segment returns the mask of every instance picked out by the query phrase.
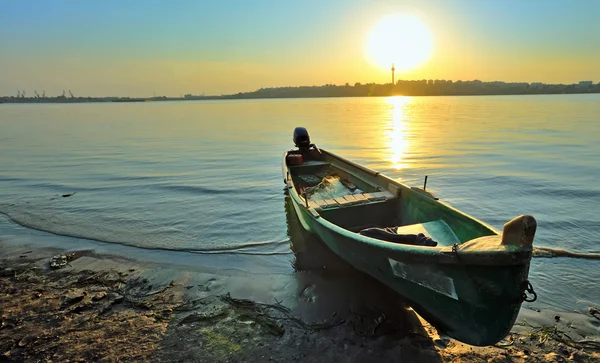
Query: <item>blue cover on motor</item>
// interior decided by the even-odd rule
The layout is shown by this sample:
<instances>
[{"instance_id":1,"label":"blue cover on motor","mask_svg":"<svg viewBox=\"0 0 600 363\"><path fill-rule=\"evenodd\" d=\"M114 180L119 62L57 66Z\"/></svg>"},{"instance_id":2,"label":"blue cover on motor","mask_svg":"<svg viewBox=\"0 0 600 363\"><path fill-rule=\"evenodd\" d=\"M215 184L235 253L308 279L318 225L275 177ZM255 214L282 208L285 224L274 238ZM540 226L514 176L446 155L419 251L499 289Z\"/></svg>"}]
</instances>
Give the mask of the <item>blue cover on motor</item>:
<instances>
[{"instance_id":1,"label":"blue cover on motor","mask_svg":"<svg viewBox=\"0 0 600 363\"><path fill-rule=\"evenodd\" d=\"M437 246L437 242L428 237L421 233L417 234L397 234L394 228L387 227L385 228L369 228L361 230L359 234L369 237L386 241L404 244L426 246L433 247Z\"/></svg>"}]
</instances>

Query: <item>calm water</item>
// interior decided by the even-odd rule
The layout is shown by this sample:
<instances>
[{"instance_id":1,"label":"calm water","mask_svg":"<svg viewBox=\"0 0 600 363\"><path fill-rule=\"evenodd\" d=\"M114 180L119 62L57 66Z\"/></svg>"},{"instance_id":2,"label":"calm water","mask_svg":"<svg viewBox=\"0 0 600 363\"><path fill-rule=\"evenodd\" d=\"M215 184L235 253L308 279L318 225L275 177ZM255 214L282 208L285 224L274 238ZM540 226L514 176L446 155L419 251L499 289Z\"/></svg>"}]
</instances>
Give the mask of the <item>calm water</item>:
<instances>
[{"instance_id":1,"label":"calm water","mask_svg":"<svg viewBox=\"0 0 600 363\"><path fill-rule=\"evenodd\" d=\"M22 225L59 234L142 247L204 252L266 255L291 269L293 259L284 204L281 158L284 151L291 148L293 127L306 126L316 144L412 185L421 185L425 175L429 175L428 188L444 201L498 228L518 214L532 213L539 221L535 245L599 254L600 214L600 95L529 96L312 99L47 105L0 105L0 211ZM563 258L535 258L530 278L540 297L540 302L566 309L600 304L600 261ZM75 193L72 197L62 198L63 193Z\"/></svg>"}]
</instances>

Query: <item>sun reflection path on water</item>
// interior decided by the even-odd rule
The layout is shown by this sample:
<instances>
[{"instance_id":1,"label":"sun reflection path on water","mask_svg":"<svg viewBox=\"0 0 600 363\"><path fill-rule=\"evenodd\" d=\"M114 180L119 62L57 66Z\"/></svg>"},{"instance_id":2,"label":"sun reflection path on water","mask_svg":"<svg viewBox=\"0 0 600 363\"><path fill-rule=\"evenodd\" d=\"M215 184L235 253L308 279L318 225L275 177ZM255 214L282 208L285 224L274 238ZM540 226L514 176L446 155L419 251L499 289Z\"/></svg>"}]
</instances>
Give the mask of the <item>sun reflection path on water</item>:
<instances>
[{"instance_id":1,"label":"sun reflection path on water","mask_svg":"<svg viewBox=\"0 0 600 363\"><path fill-rule=\"evenodd\" d=\"M407 106L411 101L411 97L403 96L388 97L386 100L392 107L392 124L390 129L389 127L387 137L390 156L390 160L394 168L398 170L408 167L407 158L410 155L409 150L409 123L406 119L405 111Z\"/></svg>"}]
</instances>

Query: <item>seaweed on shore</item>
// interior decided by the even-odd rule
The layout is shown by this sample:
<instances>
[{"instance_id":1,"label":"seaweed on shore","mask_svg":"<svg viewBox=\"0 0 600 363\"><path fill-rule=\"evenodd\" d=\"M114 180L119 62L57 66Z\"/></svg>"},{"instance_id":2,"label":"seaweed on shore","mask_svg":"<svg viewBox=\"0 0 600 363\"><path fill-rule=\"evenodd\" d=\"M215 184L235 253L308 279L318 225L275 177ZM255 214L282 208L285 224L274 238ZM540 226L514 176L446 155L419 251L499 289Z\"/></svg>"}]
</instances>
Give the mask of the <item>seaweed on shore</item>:
<instances>
[{"instance_id":1,"label":"seaweed on shore","mask_svg":"<svg viewBox=\"0 0 600 363\"><path fill-rule=\"evenodd\" d=\"M280 336L285 332L284 326L279 321L285 321L289 322L298 328L309 331L315 331L332 328L332 327L343 324L345 320L329 323L325 322L312 324L306 323L299 318L291 315L290 309L284 306L279 301L275 304L258 303L251 300L234 298L228 293L221 296L221 300L225 302L243 314L249 317L260 325L268 329L274 334ZM279 313L279 316L274 315L273 313Z\"/></svg>"},{"instance_id":2,"label":"seaweed on shore","mask_svg":"<svg viewBox=\"0 0 600 363\"><path fill-rule=\"evenodd\" d=\"M575 340L564 332L558 329L558 324L551 326L543 326L537 327L530 324L525 320L520 324L533 329L527 332L527 336L531 339L537 340L537 345L543 345L547 343L551 340L555 341L576 349L582 349L582 348L600 351L600 341L588 340Z\"/></svg>"}]
</instances>

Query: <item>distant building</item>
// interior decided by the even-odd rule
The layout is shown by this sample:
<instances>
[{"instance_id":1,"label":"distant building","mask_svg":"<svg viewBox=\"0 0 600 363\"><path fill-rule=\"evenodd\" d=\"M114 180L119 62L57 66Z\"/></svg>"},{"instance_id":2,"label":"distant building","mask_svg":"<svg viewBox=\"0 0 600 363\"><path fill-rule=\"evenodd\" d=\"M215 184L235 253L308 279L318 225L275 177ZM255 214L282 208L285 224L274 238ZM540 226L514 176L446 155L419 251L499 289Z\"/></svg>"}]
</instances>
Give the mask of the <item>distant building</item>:
<instances>
[{"instance_id":1,"label":"distant building","mask_svg":"<svg viewBox=\"0 0 600 363\"><path fill-rule=\"evenodd\" d=\"M591 81L580 81L579 84L577 84L576 83L575 88L588 88L592 86L593 84L593 82Z\"/></svg>"}]
</instances>

